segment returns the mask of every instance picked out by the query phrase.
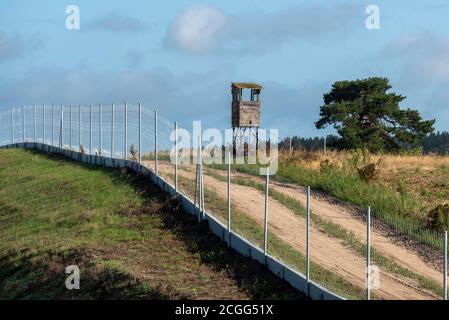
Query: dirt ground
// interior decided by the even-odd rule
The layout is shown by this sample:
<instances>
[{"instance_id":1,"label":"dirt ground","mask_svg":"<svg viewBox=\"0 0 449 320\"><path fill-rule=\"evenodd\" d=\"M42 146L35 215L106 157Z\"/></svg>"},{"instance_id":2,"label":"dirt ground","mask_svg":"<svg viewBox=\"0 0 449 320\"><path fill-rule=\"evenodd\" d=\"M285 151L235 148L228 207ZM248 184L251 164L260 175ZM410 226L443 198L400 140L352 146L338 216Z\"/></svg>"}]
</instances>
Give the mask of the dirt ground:
<instances>
[{"instance_id":1,"label":"dirt ground","mask_svg":"<svg viewBox=\"0 0 449 320\"><path fill-rule=\"evenodd\" d=\"M337 274L349 282L361 288L365 288L366 270L366 263L364 258L342 244L341 241L320 231L312 225L311 230L311 259L325 268ZM269 198L269 230L274 233L281 239L299 251L305 254L305 219L297 215L277 201ZM372 244L378 250L406 269L442 282L442 276L440 272L427 265L417 254L394 242L379 231L373 229L372 238ZM438 299L433 293L419 287L415 280L409 279L387 271L380 268L380 287L373 290L378 297L386 299ZM311 208L314 213L327 220L336 223L354 234L359 240L364 241L366 234L366 228L363 223L352 216L350 212L342 207L316 196L312 196ZM250 187L233 184L231 194L233 205L263 226L263 220L264 196L260 191ZM298 186L271 182L270 187L305 204L306 196L303 188ZM204 179L205 188L211 188L226 200L227 197L227 183L205 174ZM173 173L173 165L160 163L159 168L161 173ZM194 179L194 173L185 169L179 169L178 175ZM242 177L262 181L258 178L238 173ZM217 170L216 173L224 174Z\"/></svg>"}]
</instances>

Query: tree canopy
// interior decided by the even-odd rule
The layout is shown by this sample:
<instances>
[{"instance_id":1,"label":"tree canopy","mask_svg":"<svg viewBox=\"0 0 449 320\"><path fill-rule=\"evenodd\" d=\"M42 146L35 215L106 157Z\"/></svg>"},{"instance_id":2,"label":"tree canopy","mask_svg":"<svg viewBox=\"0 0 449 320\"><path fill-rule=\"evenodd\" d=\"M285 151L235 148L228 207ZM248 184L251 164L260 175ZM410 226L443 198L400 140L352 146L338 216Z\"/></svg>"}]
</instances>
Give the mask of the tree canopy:
<instances>
[{"instance_id":1,"label":"tree canopy","mask_svg":"<svg viewBox=\"0 0 449 320\"><path fill-rule=\"evenodd\" d=\"M423 138L434 131L433 126L436 120L423 120L419 112L408 108L401 110L399 105L406 97L388 91L392 88L387 78L372 78L350 81L340 81L333 84L332 89L329 93L324 94L324 105L320 107L320 118L315 124L319 130L331 124L341 137L339 143L341 148L351 149L364 147L372 151L397 151L404 147L408 147L419 144Z\"/></svg>"}]
</instances>

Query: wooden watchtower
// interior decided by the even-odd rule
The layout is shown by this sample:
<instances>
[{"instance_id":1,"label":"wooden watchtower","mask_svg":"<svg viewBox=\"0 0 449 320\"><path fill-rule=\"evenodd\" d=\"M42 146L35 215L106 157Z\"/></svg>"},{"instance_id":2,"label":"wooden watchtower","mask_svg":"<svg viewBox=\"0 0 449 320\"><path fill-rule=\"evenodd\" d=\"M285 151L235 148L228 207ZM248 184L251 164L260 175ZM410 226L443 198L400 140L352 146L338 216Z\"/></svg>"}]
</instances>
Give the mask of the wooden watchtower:
<instances>
[{"instance_id":1,"label":"wooden watchtower","mask_svg":"<svg viewBox=\"0 0 449 320\"><path fill-rule=\"evenodd\" d=\"M256 148L258 144L258 129L260 126L260 109L261 103L259 99L259 96L263 87L255 83L241 83L235 82L231 84L232 102L232 118L233 140L234 148L238 139L242 143L247 130L249 130L249 140L248 144L251 144L251 135L255 134ZM250 90L248 98L244 98L244 90Z\"/></svg>"}]
</instances>

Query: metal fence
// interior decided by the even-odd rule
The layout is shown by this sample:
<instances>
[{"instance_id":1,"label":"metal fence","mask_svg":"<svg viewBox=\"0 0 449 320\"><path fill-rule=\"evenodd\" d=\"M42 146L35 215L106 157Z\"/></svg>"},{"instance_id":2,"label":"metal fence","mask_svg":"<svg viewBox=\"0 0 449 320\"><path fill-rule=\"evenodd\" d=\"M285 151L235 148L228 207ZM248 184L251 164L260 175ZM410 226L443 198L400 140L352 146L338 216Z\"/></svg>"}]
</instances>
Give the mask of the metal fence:
<instances>
[{"instance_id":1,"label":"metal fence","mask_svg":"<svg viewBox=\"0 0 449 320\"><path fill-rule=\"evenodd\" d=\"M268 265L272 258L302 275L306 282L305 293L310 295L309 288L315 288L317 283L339 296L350 299L447 299L447 233L441 234L422 227L412 221L396 218L366 209L349 215L322 215L314 194L309 188L285 186L276 181L270 181L270 175L260 176L243 173L233 163L233 157L229 154L224 157L225 164L216 166L203 164L203 153L209 152L201 147L201 138L196 148L191 148L192 159L200 159L195 163L178 161L180 149L177 143L177 124L158 115L157 111L140 104L114 104L106 105L75 106L47 105L22 106L0 114L0 145L28 142L37 142L55 147L60 150L138 162L173 185L176 193L191 199L199 222L211 215L226 228L228 246L233 233L259 249L264 258L262 262Z\"/></svg>"}]
</instances>

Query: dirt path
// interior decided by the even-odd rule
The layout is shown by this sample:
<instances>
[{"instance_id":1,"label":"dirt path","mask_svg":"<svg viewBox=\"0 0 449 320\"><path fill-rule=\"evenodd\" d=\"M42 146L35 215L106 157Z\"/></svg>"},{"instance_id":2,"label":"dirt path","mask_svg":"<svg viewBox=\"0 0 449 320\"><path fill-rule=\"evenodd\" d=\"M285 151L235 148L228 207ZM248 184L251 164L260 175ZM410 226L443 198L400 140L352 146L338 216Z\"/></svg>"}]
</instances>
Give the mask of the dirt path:
<instances>
[{"instance_id":1,"label":"dirt path","mask_svg":"<svg viewBox=\"0 0 449 320\"><path fill-rule=\"evenodd\" d=\"M399 265L412 272L428 277L441 284L443 283L443 274L426 263L418 254L399 245L376 229L372 227L371 238L372 246L387 257L393 260ZM341 206L332 203L311 193L311 210L319 216L344 228L355 235L362 242L366 241L366 225L361 221L354 217L350 210ZM269 186L273 189L302 203L305 208L306 205L306 193L305 188L289 183L283 183L271 181ZM234 177L240 177L253 180L259 183L264 183L264 179L240 173L234 173ZM224 173L214 169L214 173L225 175Z\"/></svg>"},{"instance_id":2,"label":"dirt path","mask_svg":"<svg viewBox=\"0 0 449 320\"><path fill-rule=\"evenodd\" d=\"M314 262L337 274L349 282L361 288L365 287L365 260L343 245L338 239L328 236L312 226L311 231L311 257ZM269 199L269 215L274 218L269 220L269 228L282 240L300 252L305 253L305 219L296 215L276 200ZM436 298L433 294L417 287L419 286L410 279L402 279L381 269L381 286L374 291L379 297L387 299L427 299ZM263 224L263 216L264 198L261 192L251 187L232 185L232 192L233 205L243 212L247 214L261 225ZM205 187L212 189L224 198L228 197L226 183L206 175L204 179ZM159 164L160 172L172 173L173 169L170 165ZM194 174L181 169L178 171L181 177L194 178Z\"/></svg>"}]
</instances>

